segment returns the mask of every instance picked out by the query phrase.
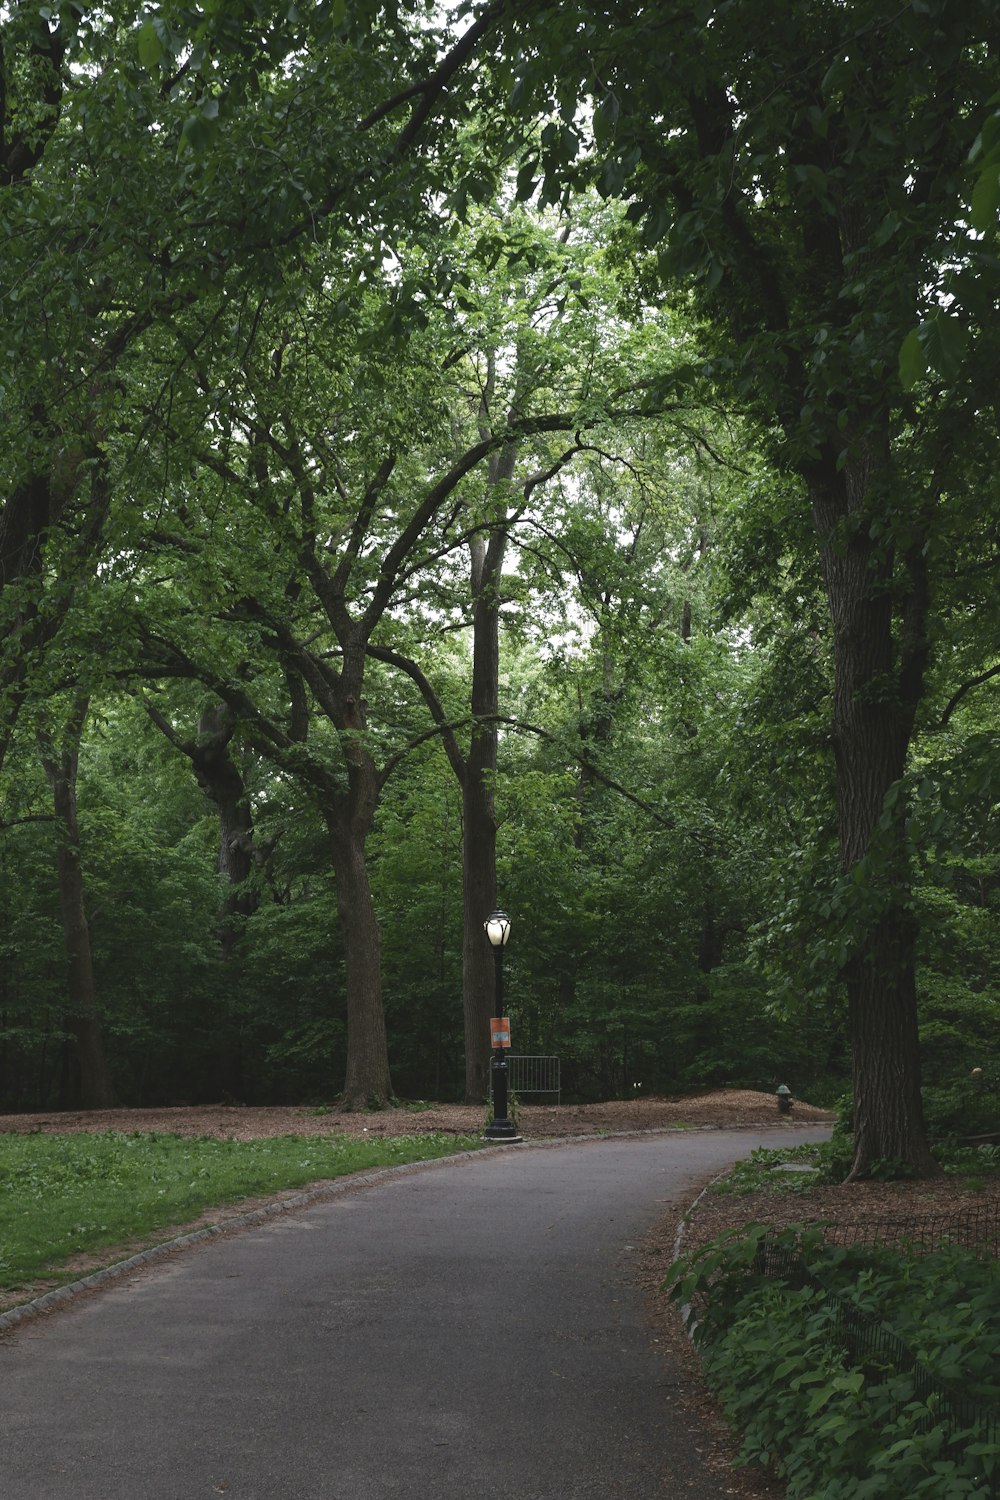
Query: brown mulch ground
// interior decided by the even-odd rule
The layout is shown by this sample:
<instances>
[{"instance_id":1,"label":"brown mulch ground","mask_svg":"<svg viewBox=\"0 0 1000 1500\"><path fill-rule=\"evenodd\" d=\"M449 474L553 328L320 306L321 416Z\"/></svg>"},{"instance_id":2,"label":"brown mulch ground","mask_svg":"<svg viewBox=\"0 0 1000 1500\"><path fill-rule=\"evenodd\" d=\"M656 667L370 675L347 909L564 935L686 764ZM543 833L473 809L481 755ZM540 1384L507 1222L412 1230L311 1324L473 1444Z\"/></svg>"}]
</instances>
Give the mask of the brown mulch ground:
<instances>
[{"instance_id":1,"label":"brown mulch ground","mask_svg":"<svg viewBox=\"0 0 1000 1500\"><path fill-rule=\"evenodd\" d=\"M782 1224L820 1220L849 1224L947 1214L972 1207L1000 1212L1000 1188L995 1183L978 1190L950 1176L929 1182L856 1184L849 1187L811 1187L799 1193L779 1189L740 1196L704 1192L695 1203L671 1204L636 1259L636 1275L645 1289L658 1344L686 1373L680 1385L671 1384L666 1399L718 1482L718 1495L746 1500L781 1500L785 1490L776 1479L754 1468L732 1468L735 1449L675 1311L660 1288L674 1254L678 1223L686 1216L680 1248L691 1251L724 1230L752 1222ZM243 1140L286 1135L348 1134L389 1136L433 1132L480 1134L484 1123L484 1109L456 1104L355 1114L297 1108L217 1106L0 1116L0 1132L150 1131ZM633 1131L788 1124L789 1118L778 1113L773 1095L728 1089L682 1098L653 1098L588 1105L530 1106L521 1109L520 1127L526 1139L560 1139ZM832 1119L831 1114L796 1100L790 1123L812 1124ZM206 1215L195 1224L164 1232L161 1239L207 1222L218 1223L258 1205L254 1202ZM0 1309L25 1297L24 1288L18 1296L0 1300ZM83 1275L91 1268L83 1257L74 1274Z\"/></svg>"},{"instance_id":2,"label":"brown mulch ground","mask_svg":"<svg viewBox=\"0 0 1000 1500\"><path fill-rule=\"evenodd\" d=\"M430 1133L480 1134L486 1117L482 1106L436 1105L357 1113L292 1107L208 1106L0 1115L0 1132L150 1131L242 1140L288 1135L363 1134L393 1136ZM664 1129L681 1125L732 1126L788 1123L777 1111L774 1096L745 1090L727 1090L680 1098L652 1098L581 1105L528 1105L521 1110L520 1127L526 1138L585 1136L611 1132ZM791 1117L793 1122L810 1123L832 1118L828 1113L797 1101Z\"/></svg>"}]
</instances>

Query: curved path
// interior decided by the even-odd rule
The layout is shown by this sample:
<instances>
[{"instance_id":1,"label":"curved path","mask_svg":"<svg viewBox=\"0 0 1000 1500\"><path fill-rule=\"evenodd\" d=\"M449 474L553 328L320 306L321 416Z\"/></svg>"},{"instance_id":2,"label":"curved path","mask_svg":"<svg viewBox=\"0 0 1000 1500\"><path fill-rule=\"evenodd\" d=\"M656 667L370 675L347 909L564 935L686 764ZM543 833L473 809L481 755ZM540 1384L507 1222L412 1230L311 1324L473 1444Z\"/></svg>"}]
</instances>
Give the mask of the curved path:
<instances>
[{"instance_id":1,"label":"curved path","mask_svg":"<svg viewBox=\"0 0 1000 1500\"><path fill-rule=\"evenodd\" d=\"M756 1146L825 1138L822 1129L679 1132L542 1147L509 1147L394 1174L220 1239L211 1240L73 1302L54 1315L23 1322L0 1341L0 1491L7 1500L327 1500L648 1500L666 1496L716 1500L719 1483L701 1470L691 1434L673 1429L665 1394L680 1374L652 1343L640 1293L629 1276L630 1247L674 1204L689 1200L697 1183Z\"/></svg>"}]
</instances>

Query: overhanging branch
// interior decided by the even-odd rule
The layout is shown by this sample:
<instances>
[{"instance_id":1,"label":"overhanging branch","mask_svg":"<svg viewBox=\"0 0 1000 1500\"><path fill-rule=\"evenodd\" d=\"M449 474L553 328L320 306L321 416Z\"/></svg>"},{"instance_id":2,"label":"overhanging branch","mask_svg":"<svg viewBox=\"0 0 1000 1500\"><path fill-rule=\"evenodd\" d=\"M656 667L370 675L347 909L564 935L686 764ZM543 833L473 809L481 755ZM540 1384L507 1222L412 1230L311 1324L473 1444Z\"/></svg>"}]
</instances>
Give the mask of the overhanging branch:
<instances>
[{"instance_id":1,"label":"overhanging branch","mask_svg":"<svg viewBox=\"0 0 1000 1500\"><path fill-rule=\"evenodd\" d=\"M939 720L939 727L944 728L966 695L975 688L1000 675L1000 665L997 665L975 676L960 686L949 701Z\"/></svg>"}]
</instances>

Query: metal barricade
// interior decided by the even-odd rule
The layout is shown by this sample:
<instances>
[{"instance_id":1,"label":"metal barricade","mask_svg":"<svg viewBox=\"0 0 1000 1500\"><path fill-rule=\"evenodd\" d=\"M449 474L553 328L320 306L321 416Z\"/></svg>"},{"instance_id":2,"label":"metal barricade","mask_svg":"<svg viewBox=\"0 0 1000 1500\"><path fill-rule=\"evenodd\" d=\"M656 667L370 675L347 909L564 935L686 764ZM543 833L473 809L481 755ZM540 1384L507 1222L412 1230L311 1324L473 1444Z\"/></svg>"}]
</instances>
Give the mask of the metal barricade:
<instances>
[{"instance_id":1,"label":"metal barricade","mask_svg":"<svg viewBox=\"0 0 1000 1500\"><path fill-rule=\"evenodd\" d=\"M555 1056L525 1055L508 1053L506 1059L508 1071L508 1089L519 1097L545 1095L548 1102L559 1104L561 1100L561 1085L560 1058ZM492 1075L489 1085L492 1093Z\"/></svg>"}]
</instances>

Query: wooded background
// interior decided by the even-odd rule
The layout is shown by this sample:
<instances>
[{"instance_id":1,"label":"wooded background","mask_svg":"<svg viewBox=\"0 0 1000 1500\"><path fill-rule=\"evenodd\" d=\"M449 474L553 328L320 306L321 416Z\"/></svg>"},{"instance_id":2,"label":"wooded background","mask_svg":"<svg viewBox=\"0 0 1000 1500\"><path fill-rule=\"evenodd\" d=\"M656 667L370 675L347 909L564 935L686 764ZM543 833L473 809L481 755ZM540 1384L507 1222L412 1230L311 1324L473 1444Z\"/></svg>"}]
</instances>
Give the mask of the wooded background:
<instances>
[{"instance_id":1,"label":"wooded background","mask_svg":"<svg viewBox=\"0 0 1000 1500\"><path fill-rule=\"evenodd\" d=\"M494 966L481 924L501 904L514 921L505 974L516 1051L560 1054L566 1094L587 1099L736 1083L832 1101L852 1089L858 1176L884 1161L932 1172L927 1133L991 1123L996 1042L999 599L997 229L1000 177L994 3L836 3L640 5L289 3L42 5L19 0L0 11L0 1110L206 1101L383 1103L395 1096L483 1099Z\"/></svg>"}]
</instances>

